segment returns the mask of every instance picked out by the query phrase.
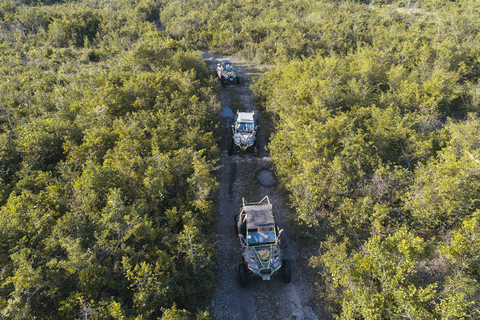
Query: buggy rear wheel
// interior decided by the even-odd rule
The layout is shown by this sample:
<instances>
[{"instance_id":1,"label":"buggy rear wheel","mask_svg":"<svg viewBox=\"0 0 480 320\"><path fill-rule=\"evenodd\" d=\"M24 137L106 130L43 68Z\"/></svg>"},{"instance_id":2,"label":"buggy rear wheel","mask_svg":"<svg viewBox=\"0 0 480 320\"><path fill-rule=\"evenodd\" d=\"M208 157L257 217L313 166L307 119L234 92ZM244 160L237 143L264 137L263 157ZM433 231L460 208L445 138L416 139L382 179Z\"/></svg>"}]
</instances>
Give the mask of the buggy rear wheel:
<instances>
[{"instance_id":1,"label":"buggy rear wheel","mask_svg":"<svg viewBox=\"0 0 480 320\"><path fill-rule=\"evenodd\" d=\"M246 268L244 263L243 263L239 265L239 277L240 287L245 288L247 285L247 273Z\"/></svg>"},{"instance_id":2,"label":"buggy rear wheel","mask_svg":"<svg viewBox=\"0 0 480 320\"><path fill-rule=\"evenodd\" d=\"M286 283L290 283L291 281L291 266L289 260L282 260L282 280Z\"/></svg>"},{"instance_id":3,"label":"buggy rear wheel","mask_svg":"<svg viewBox=\"0 0 480 320\"><path fill-rule=\"evenodd\" d=\"M239 231L238 233L238 215L234 215L235 231L236 233L234 234L238 235Z\"/></svg>"},{"instance_id":4,"label":"buggy rear wheel","mask_svg":"<svg viewBox=\"0 0 480 320\"><path fill-rule=\"evenodd\" d=\"M228 155L231 156L233 155L233 138L231 138L228 145Z\"/></svg>"},{"instance_id":5,"label":"buggy rear wheel","mask_svg":"<svg viewBox=\"0 0 480 320\"><path fill-rule=\"evenodd\" d=\"M255 141L253 145L253 153L255 157L257 157L259 153L259 143L258 138L259 128L256 129Z\"/></svg>"}]
</instances>

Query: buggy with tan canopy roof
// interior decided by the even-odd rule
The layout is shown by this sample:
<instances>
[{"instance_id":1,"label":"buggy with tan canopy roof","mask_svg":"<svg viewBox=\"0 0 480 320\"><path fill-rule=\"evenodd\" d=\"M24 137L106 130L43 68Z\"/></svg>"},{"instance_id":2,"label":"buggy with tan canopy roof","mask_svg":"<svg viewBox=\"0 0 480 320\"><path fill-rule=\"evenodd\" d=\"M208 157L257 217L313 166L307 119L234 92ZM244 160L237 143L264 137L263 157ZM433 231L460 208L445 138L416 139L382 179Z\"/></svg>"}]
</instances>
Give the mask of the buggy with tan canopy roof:
<instances>
[{"instance_id":1,"label":"buggy with tan canopy roof","mask_svg":"<svg viewBox=\"0 0 480 320\"><path fill-rule=\"evenodd\" d=\"M283 281L287 283L291 281L291 267L289 261L283 258L283 250L280 249L280 242L279 238L284 229L280 230L275 222L272 207L268 195L257 203L246 203L242 197L242 208L240 214L234 216L236 234L237 232L243 251L242 258L243 262L239 266L239 273L240 285L245 288L249 276L256 276L260 277L264 280L270 280L271 275L281 274Z\"/></svg>"}]
</instances>

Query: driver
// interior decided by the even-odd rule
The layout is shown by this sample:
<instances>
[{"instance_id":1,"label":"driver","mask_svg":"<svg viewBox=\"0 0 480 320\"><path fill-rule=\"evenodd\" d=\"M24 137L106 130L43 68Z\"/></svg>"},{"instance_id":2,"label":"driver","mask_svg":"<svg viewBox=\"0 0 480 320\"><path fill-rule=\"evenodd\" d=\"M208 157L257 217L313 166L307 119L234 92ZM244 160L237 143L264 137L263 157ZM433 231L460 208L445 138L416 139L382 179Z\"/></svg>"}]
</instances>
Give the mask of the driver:
<instances>
[{"instance_id":1,"label":"driver","mask_svg":"<svg viewBox=\"0 0 480 320\"><path fill-rule=\"evenodd\" d=\"M246 125L243 123L241 123L238 127L238 131L243 132L247 131Z\"/></svg>"},{"instance_id":2,"label":"driver","mask_svg":"<svg viewBox=\"0 0 480 320\"><path fill-rule=\"evenodd\" d=\"M266 233L261 229L263 228L258 227L257 230L258 238L258 242L261 243L265 242L267 241L269 237L268 233Z\"/></svg>"}]
</instances>

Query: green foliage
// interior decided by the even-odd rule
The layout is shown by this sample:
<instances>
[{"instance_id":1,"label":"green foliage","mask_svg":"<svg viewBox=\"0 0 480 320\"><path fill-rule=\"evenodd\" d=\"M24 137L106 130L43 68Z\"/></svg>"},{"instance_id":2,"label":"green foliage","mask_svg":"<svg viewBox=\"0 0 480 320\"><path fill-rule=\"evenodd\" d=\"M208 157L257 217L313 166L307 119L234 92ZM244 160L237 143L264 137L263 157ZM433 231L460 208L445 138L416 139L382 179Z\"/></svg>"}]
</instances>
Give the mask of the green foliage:
<instances>
[{"instance_id":1,"label":"green foliage","mask_svg":"<svg viewBox=\"0 0 480 320\"><path fill-rule=\"evenodd\" d=\"M425 277L428 267L435 257L427 244L421 239L402 229L386 237L372 236L360 249L351 251L352 244L347 241L328 247L328 252L318 258L311 259L313 264L321 263L325 265L329 287L341 302L340 319L353 319L358 318L365 319L406 318L424 319L435 318L439 315L433 307L434 302L441 297L445 303L456 303L455 298L446 296L440 291L436 282L429 282L433 279ZM447 286L450 280L446 281Z\"/></svg>"},{"instance_id":2,"label":"green foliage","mask_svg":"<svg viewBox=\"0 0 480 320\"><path fill-rule=\"evenodd\" d=\"M177 309L190 318L209 319L207 310L213 291L214 242L211 237L216 181L212 173L218 154L216 131L219 106L215 92L216 83L199 53L167 37L157 29L160 5L159 1L119 1L114 4L58 1L43 4L35 1L19 3L6 1L2 3L0 72L2 76L0 104L1 143L0 158L0 237L0 309L3 318L76 319L155 319L174 315Z\"/></svg>"},{"instance_id":3,"label":"green foliage","mask_svg":"<svg viewBox=\"0 0 480 320\"><path fill-rule=\"evenodd\" d=\"M415 183L407 194L407 199L405 205L405 210L410 210L418 222L418 224L427 230L419 230L431 235L438 231L449 230L471 213L478 205L478 174L477 170L478 164L466 154L459 159L451 148L445 148L440 155L438 161L429 162L427 166L420 166L417 170Z\"/></svg>"},{"instance_id":4,"label":"green foliage","mask_svg":"<svg viewBox=\"0 0 480 320\"><path fill-rule=\"evenodd\" d=\"M478 280L480 276L480 260L478 248L476 245L479 241L478 236L479 212L478 210L469 218L464 220L459 228L451 232L451 241L450 241L441 247L442 251L452 259L452 264L461 269L465 269L471 274L475 275Z\"/></svg>"},{"instance_id":5,"label":"green foliage","mask_svg":"<svg viewBox=\"0 0 480 320\"><path fill-rule=\"evenodd\" d=\"M478 32L473 21L478 22L478 4L473 1L408 1L372 1L368 6L360 2L324 1L306 7L305 16L291 8L300 17L305 17L302 23L293 23L283 33L293 39L292 34L306 26L305 39L315 34L315 41L305 43L311 49L300 55L280 53L279 46L269 52L275 64L267 74L254 82L253 89L263 114L273 120L275 130L268 146L282 187L287 191L301 231L328 241L324 244L321 257L313 260L315 265L326 267L324 286L319 287L329 301L334 314L341 318L430 318L478 316L477 277L459 267L452 255L431 254L444 245L448 236L472 216L478 208L478 114ZM388 247L393 256L380 254L372 263L370 258L384 242L393 241L401 234L408 234L403 241L424 241L427 252L415 256L401 272L404 283L397 283L398 291L389 287L379 271L373 270L376 265L388 270L388 263L406 260L401 254L394 255L400 244ZM253 51L253 56L260 57L261 50ZM262 34L264 44L270 35ZM453 286L453 278L458 280L458 287Z\"/></svg>"},{"instance_id":6,"label":"green foliage","mask_svg":"<svg viewBox=\"0 0 480 320\"><path fill-rule=\"evenodd\" d=\"M413 215L418 231L430 236L450 230L455 227L474 212L479 207L478 180L478 159L479 153L478 120L476 116L471 115L466 121L460 123L448 121L442 133L445 146L437 153L437 157L418 167L415 173L415 181L406 195L405 204L405 209L410 211Z\"/></svg>"},{"instance_id":7,"label":"green foliage","mask_svg":"<svg viewBox=\"0 0 480 320\"><path fill-rule=\"evenodd\" d=\"M439 303L435 303L436 310L441 318L445 319L452 318L464 319L471 318L476 318L480 317L480 306L478 302L478 295L480 292L480 286L478 285L478 281L467 274L460 271L458 271L445 279L444 286Z\"/></svg>"},{"instance_id":8,"label":"green foliage","mask_svg":"<svg viewBox=\"0 0 480 320\"><path fill-rule=\"evenodd\" d=\"M26 124L18 129L18 149L23 159L25 165L33 169L45 170L46 171L51 170L59 161L64 159L63 143L68 139L68 125L64 123L59 123L53 119L40 119L35 119L30 123Z\"/></svg>"},{"instance_id":9,"label":"green foliage","mask_svg":"<svg viewBox=\"0 0 480 320\"><path fill-rule=\"evenodd\" d=\"M66 10L67 14L53 19L53 22L48 25L48 36L54 46L61 47L66 47L70 45L77 46L83 46L85 40L92 40L96 35L100 22L99 18L94 10Z\"/></svg>"}]
</instances>

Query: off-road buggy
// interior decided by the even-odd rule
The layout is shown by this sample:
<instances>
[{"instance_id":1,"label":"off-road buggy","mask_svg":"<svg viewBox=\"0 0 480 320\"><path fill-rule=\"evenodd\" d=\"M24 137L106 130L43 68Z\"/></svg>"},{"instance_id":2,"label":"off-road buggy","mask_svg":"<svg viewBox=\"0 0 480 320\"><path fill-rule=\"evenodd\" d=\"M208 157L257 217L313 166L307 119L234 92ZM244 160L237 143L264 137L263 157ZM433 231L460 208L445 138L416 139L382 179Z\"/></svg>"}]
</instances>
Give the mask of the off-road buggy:
<instances>
[{"instance_id":1,"label":"off-road buggy","mask_svg":"<svg viewBox=\"0 0 480 320\"><path fill-rule=\"evenodd\" d=\"M219 60L217 63L217 75L223 87L226 83L233 83L240 84L240 79L238 75L234 71L232 63L228 60Z\"/></svg>"},{"instance_id":2,"label":"off-road buggy","mask_svg":"<svg viewBox=\"0 0 480 320\"><path fill-rule=\"evenodd\" d=\"M233 154L235 150L248 151L252 151L256 157L258 154L257 129L258 129L254 119L254 112L237 112L234 124L231 126L232 130L232 135L228 147L228 154L231 155Z\"/></svg>"},{"instance_id":3,"label":"off-road buggy","mask_svg":"<svg viewBox=\"0 0 480 320\"><path fill-rule=\"evenodd\" d=\"M241 287L246 287L248 277L252 276L256 276L260 277L264 280L270 280L270 277L277 274L281 275L284 282L288 284L291 280L291 266L288 260L284 259L283 252L280 248L280 242L279 238L282 232L276 225L272 211L272 206L269 200L268 195L257 203L246 203L242 197L242 207L240 215L235 215L234 219L235 223L235 230L238 235L243 251L242 258L243 262L239 266L239 278Z\"/></svg>"}]
</instances>

